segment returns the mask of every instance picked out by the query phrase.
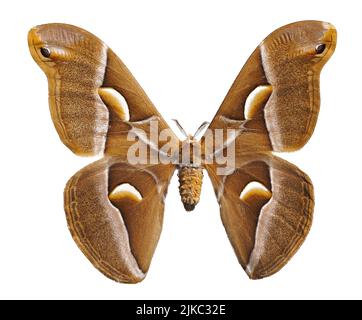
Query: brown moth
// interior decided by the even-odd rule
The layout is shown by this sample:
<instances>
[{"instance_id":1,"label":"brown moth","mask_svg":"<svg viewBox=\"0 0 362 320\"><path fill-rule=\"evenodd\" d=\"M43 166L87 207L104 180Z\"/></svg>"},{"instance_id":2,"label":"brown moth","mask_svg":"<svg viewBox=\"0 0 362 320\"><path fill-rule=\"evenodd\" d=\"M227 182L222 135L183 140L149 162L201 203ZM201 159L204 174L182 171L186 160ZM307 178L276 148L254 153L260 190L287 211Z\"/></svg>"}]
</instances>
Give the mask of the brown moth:
<instances>
[{"instance_id":1,"label":"brown moth","mask_svg":"<svg viewBox=\"0 0 362 320\"><path fill-rule=\"evenodd\" d=\"M66 217L73 239L92 264L108 277L118 282L135 283L144 279L159 239L162 226L165 195L174 170L178 169L180 196L186 210L192 211L199 200L204 168L209 173L220 207L222 221L239 262L251 279L258 279L272 275L283 267L298 249L306 237L311 226L314 203L313 187L309 177L295 166L273 155L272 151L284 152L297 150L303 147L312 135L320 107L319 73L336 48L336 30L330 23L316 21L303 21L287 25L271 33L254 51L240 72L204 135L200 140L188 135L185 141L179 141L127 68L108 46L89 32L74 26L63 24L45 24L29 30L28 41L31 54L48 78L49 88L49 102L52 119L62 142L77 155L88 156L103 154L103 158L82 169L69 180L64 191ZM166 162L130 163L128 155L135 145L146 152L146 157L169 157L172 161ZM233 166L216 161L219 156L223 157L230 144L235 147ZM169 140L150 140L155 123L159 131L168 129ZM221 144L208 144L208 134L216 134L222 130ZM206 127L204 122L197 134ZM128 138L133 131L135 139ZM257 187L250 188L256 181Z\"/></svg>"}]
</instances>

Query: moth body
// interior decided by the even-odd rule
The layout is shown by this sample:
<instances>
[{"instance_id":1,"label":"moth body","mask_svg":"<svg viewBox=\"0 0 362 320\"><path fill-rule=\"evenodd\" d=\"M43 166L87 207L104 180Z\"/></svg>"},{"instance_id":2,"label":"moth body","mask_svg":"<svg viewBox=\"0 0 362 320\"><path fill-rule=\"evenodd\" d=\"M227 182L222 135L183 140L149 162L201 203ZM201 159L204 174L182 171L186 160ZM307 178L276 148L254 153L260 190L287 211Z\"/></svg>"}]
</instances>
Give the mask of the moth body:
<instances>
[{"instance_id":1,"label":"moth body","mask_svg":"<svg viewBox=\"0 0 362 320\"><path fill-rule=\"evenodd\" d=\"M201 167L185 166L180 166L178 170L179 185L179 189L181 200L186 211L193 211L200 199L201 190L202 184L203 174L203 170Z\"/></svg>"},{"instance_id":2,"label":"moth body","mask_svg":"<svg viewBox=\"0 0 362 320\"><path fill-rule=\"evenodd\" d=\"M179 177L179 190L182 202L186 211L193 211L200 199L201 190L203 175L203 170L201 162L201 150L199 141L195 137L191 135L187 135L185 140L181 142L179 152L178 179ZM183 128L181 126L181 131L185 132Z\"/></svg>"}]
</instances>

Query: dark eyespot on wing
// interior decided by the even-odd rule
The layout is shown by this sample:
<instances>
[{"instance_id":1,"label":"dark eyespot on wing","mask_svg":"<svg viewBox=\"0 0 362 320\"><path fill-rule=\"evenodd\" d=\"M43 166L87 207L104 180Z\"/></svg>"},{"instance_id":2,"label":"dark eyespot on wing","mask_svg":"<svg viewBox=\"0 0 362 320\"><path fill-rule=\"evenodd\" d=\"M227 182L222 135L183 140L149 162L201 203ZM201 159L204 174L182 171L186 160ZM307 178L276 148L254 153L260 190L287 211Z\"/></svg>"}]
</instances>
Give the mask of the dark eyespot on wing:
<instances>
[{"instance_id":1,"label":"dark eyespot on wing","mask_svg":"<svg viewBox=\"0 0 362 320\"><path fill-rule=\"evenodd\" d=\"M319 54L323 53L326 47L326 45L324 44L318 44L315 49L316 53Z\"/></svg>"},{"instance_id":2,"label":"dark eyespot on wing","mask_svg":"<svg viewBox=\"0 0 362 320\"><path fill-rule=\"evenodd\" d=\"M50 57L51 53L49 49L50 48L45 47L41 47L40 51L43 57L48 58Z\"/></svg>"}]
</instances>

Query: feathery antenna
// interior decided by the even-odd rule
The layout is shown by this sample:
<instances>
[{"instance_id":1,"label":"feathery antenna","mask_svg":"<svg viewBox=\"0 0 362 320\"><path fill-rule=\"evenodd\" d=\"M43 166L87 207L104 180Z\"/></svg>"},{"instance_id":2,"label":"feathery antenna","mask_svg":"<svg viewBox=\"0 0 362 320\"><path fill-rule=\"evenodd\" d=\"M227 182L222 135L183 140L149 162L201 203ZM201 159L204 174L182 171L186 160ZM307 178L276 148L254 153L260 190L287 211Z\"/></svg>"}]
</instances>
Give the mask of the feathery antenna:
<instances>
[{"instance_id":1,"label":"feathery antenna","mask_svg":"<svg viewBox=\"0 0 362 320\"><path fill-rule=\"evenodd\" d=\"M176 124L180 131L184 134L185 138L188 138L188 135L177 119L172 119Z\"/></svg>"},{"instance_id":2,"label":"feathery antenna","mask_svg":"<svg viewBox=\"0 0 362 320\"><path fill-rule=\"evenodd\" d=\"M209 122L205 121L205 123L204 121L196 131L193 137L196 138L205 128L205 127L209 125Z\"/></svg>"}]
</instances>

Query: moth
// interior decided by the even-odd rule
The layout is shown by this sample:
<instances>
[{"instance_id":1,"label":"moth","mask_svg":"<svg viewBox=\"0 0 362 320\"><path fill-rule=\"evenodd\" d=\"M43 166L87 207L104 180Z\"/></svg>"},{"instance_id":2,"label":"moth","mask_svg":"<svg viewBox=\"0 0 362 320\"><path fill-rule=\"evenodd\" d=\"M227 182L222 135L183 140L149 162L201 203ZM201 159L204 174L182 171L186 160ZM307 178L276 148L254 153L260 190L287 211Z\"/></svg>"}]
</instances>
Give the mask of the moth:
<instances>
[{"instance_id":1,"label":"moth","mask_svg":"<svg viewBox=\"0 0 362 320\"><path fill-rule=\"evenodd\" d=\"M174 171L178 170L180 195L185 209L191 212L199 201L204 168L210 177L220 208L222 222L240 264L251 279L259 279L272 275L281 269L297 251L306 237L311 226L314 203L313 186L308 176L295 166L271 153L297 151L307 143L315 127L320 105L319 77L322 68L336 48L336 29L329 23L318 21L301 21L281 27L264 39L247 60L201 139L188 134L183 142L177 138L130 72L110 48L94 35L80 28L65 24L46 24L32 28L27 36L31 55L47 76L49 88L49 101L51 116L61 141L78 156L103 155L103 158L83 168L68 181L64 193L64 204L68 226L74 241L94 266L106 276L118 282L135 283L142 281L147 273L161 233L165 199L169 183ZM159 132L168 132L168 139L151 139L155 124ZM130 150L135 150L134 154L136 159L141 153L148 159L145 163L129 161ZM231 146L234 150L232 164L220 161ZM207 128L205 122L197 133ZM149 161L153 156L158 162Z\"/></svg>"}]
</instances>

